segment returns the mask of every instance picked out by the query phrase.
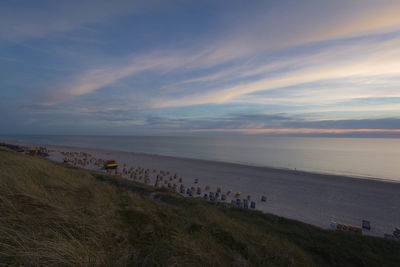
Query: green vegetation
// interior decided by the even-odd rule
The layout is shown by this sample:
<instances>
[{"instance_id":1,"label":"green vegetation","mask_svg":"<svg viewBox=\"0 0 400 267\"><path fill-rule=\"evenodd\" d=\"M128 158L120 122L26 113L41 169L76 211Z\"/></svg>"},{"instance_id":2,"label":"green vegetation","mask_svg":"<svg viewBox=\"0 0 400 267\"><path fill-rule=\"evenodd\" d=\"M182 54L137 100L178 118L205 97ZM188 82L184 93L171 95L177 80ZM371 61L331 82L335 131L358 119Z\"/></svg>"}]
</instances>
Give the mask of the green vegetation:
<instances>
[{"instance_id":1,"label":"green vegetation","mask_svg":"<svg viewBox=\"0 0 400 267\"><path fill-rule=\"evenodd\" d=\"M160 190L100 173L72 167L41 158L29 156L0 148L0 262L9 265L63 265L86 266L93 265L114 266L135 265L227 266L400 266L400 242L358 235L353 233L327 231L304 223L254 211L235 208L227 205L208 202L201 199L189 199L164 190Z\"/></svg>"}]
</instances>

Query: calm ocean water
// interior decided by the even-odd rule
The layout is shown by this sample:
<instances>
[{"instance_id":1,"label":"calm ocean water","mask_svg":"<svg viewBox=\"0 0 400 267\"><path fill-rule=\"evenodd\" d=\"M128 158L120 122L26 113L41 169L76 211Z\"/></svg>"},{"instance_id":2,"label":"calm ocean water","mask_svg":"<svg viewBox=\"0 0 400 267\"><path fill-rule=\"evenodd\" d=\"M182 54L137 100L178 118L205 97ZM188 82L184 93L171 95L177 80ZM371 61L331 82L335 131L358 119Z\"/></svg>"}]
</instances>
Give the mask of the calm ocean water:
<instances>
[{"instance_id":1,"label":"calm ocean water","mask_svg":"<svg viewBox=\"0 0 400 267\"><path fill-rule=\"evenodd\" d=\"M197 136L165 137L112 136L0 136L0 138L30 142L81 147L109 149L190 158L238 163L252 165L294 169L314 172L373 177L400 181L400 139L360 138L304 138L249 136L227 136L201 137Z\"/></svg>"}]
</instances>

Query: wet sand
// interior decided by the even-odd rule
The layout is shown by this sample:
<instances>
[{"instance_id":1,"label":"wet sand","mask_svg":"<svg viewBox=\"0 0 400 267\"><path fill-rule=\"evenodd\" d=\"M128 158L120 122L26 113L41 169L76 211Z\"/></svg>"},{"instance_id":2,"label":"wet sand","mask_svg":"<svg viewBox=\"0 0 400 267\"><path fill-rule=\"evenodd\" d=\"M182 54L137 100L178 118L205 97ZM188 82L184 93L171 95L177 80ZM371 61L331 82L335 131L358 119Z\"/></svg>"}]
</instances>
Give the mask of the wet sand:
<instances>
[{"instance_id":1,"label":"wet sand","mask_svg":"<svg viewBox=\"0 0 400 267\"><path fill-rule=\"evenodd\" d=\"M371 221L372 229L366 234L380 236L386 233L391 233L393 228L400 225L400 183L396 182L331 175L270 168L201 160L170 157L137 153L85 148L79 148L50 145L44 145L49 149L53 149L57 151L49 154L52 160L61 161L63 157L59 151L84 152L88 153L97 158L101 158L105 160L114 159L121 165L125 163L129 167L139 167L166 171L173 175L177 173L183 180L184 186L200 186L204 189L205 185L210 185L212 191L216 191L217 187L221 187L223 193L230 189L233 193L242 192L241 198L246 198L248 194L256 204L256 208L265 212L298 220L324 228L329 228L330 221L360 226L363 219ZM27 145L28 143L6 141L10 143ZM261 196L267 196L267 202L261 202ZM152 183L154 183L156 174L152 174ZM99 169L91 164L90 169ZM193 183L197 177L198 184Z\"/></svg>"}]
</instances>

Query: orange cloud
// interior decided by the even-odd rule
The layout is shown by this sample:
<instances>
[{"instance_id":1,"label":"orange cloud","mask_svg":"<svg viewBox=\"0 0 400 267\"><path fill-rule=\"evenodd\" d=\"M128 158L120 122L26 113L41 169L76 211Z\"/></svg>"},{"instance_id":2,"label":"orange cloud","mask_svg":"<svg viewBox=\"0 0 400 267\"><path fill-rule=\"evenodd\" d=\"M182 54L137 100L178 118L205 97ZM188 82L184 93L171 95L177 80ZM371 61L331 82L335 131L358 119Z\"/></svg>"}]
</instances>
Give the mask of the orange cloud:
<instances>
[{"instance_id":1,"label":"orange cloud","mask_svg":"<svg viewBox=\"0 0 400 267\"><path fill-rule=\"evenodd\" d=\"M399 1L394 3L382 3L381 7L371 8L357 14L356 10L352 15L342 19L338 24L334 24L330 27L324 27L313 33L306 41L315 41L354 36L365 34L386 32L396 30L400 27L400 5Z\"/></svg>"},{"instance_id":2,"label":"orange cloud","mask_svg":"<svg viewBox=\"0 0 400 267\"><path fill-rule=\"evenodd\" d=\"M356 133L400 133L400 129L323 129L301 128L295 128L277 129L273 129L265 128L263 129L199 129L191 130L191 132L232 132L236 133L259 134L263 134L267 133L278 134L315 134L324 133L333 134Z\"/></svg>"}]
</instances>

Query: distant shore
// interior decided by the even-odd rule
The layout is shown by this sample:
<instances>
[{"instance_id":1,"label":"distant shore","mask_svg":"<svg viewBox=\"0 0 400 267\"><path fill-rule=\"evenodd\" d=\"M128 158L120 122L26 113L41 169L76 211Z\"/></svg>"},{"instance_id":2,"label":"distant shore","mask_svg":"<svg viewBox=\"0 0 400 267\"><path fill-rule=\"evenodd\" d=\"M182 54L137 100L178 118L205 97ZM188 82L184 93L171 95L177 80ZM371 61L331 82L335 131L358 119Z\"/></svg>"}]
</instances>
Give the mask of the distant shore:
<instances>
[{"instance_id":1,"label":"distant shore","mask_svg":"<svg viewBox=\"0 0 400 267\"><path fill-rule=\"evenodd\" d=\"M241 192L243 198L250 195L259 210L312 224L324 228L329 228L331 221L353 225L360 226L362 220L370 220L372 228L368 234L378 236L392 232L393 228L400 225L400 183L372 179L368 176L367 179L290 170L251 166L229 163L155 155L99 149L83 148L42 144L48 148L57 151L50 154L50 158L56 161L62 161L63 156L58 152L63 151L86 152L98 158L113 159L121 164L125 164L129 167L138 167L168 171L173 174L178 173L184 180L185 186L200 186L204 188L208 184L214 192L219 187L225 192L231 189L233 193ZM9 143L24 145L40 145L31 143L3 140ZM267 203L261 202L261 196L267 196ZM198 184L193 183L198 178Z\"/></svg>"}]
</instances>

